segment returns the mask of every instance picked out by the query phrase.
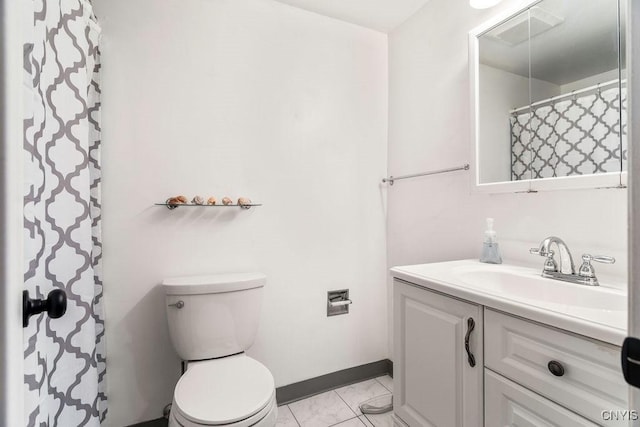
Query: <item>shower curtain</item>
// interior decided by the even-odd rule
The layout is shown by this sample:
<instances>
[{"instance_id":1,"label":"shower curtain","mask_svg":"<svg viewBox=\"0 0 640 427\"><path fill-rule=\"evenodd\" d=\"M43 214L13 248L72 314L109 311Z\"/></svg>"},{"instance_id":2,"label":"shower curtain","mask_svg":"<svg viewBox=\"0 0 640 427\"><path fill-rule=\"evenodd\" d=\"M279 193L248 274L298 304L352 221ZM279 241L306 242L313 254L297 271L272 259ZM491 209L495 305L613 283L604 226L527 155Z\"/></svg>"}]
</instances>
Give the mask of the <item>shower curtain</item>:
<instances>
[{"instance_id":1,"label":"shower curtain","mask_svg":"<svg viewBox=\"0 0 640 427\"><path fill-rule=\"evenodd\" d=\"M626 135L626 87L618 88L616 84L613 88L554 102L519 113L513 112L510 118L511 138L512 180L519 180L613 172L619 172L626 169L627 146Z\"/></svg>"},{"instance_id":2,"label":"shower curtain","mask_svg":"<svg viewBox=\"0 0 640 427\"><path fill-rule=\"evenodd\" d=\"M99 426L106 417L104 326L102 307L100 169L100 56L98 45L100 30L88 0L22 0L25 7L24 22L24 163L24 285L31 298L45 298L50 291L57 288L65 290L68 300L67 313L60 319L51 319L44 314L31 317L29 326L24 329L24 370L25 426Z\"/></svg>"}]
</instances>

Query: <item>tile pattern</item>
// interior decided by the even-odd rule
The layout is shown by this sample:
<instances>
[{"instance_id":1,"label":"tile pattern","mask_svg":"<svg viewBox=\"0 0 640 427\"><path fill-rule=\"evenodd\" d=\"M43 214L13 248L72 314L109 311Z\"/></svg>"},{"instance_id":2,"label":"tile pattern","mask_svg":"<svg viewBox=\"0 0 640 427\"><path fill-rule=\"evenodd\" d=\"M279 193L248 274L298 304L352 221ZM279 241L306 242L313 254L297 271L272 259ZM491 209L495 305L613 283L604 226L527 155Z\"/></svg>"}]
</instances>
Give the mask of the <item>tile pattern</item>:
<instances>
[{"instance_id":1,"label":"tile pattern","mask_svg":"<svg viewBox=\"0 0 640 427\"><path fill-rule=\"evenodd\" d=\"M366 381L343 387L335 390L336 392L353 411L358 415L363 415L359 408L360 403L379 396L389 394L389 391L379 382L375 379Z\"/></svg>"},{"instance_id":2,"label":"tile pattern","mask_svg":"<svg viewBox=\"0 0 640 427\"><path fill-rule=\"evenodd\" d=\"M358 407L360 403L373 398L390 394L394 386L391 377L385 376L343 387L286 405L280 406L276 427L327 427L331 426L350 427L390 427L394 425L391 417L392 412L376 415L362 415Z\"/></svg>"},{"instance_id":3,"label":"tile pattern","mask_svg":"<svg viewBox=\"0 0 640 427\"><path fill-rule=\"evenodd\" d=\"M363 423L360 419L356 417L357 418L352 418L348 420L338 424L334 427L364 427Z\"/></svg>"},{"instance_id":4,"label":"tile pattern","mask_svg":"<svg viewBox=\"0 0 640 427\"><path fill-rule=\"evenodd\" d=\"M298 427L299 425L296 420L288 406L289 405L283 405L278 408L278 414L276 422L276 425L280 427Z\"/></svg>"},{"instance_id":5,"label":"tile pattern","mask_svg":"<svg viewBox=\"0 0 640 427\"><path fill-rule=\"evenodd\" d=\"M340 423L356 416L353 412L335 391L330 391L296 402L292 403L288 406L301 427L325 427Z\"/></svg>"},{"instance_id":6,"label":"tile pattern","mask_svg":"<svg viewBox=\"0 0 640 427\"><path fill-rule=\"evenodd\" d=\"M373 424L367 419L365 415L361 415L363 416L358 417L361 421L362 422L368 427L373 427Z\"/></svg>"},{"instance_id":7,"label":"tile pattern","mask_svg":"<svg viewBox=\"0 0 640 427\"><path fill-rule=\"evenodd\" d=\"M382 384L387 390L392 393L393 391L393 380L390 376L386 375L381 377L376 378L376 380Z\"/></svg>"},{"instance_id":8,"label":"tile pattern","mask_svg":"<svg viewBox=\"0 0 640 427\"><path fill-rule=\"evenodd\" d=\"M392 411L382 414L370 414L363 416L375 427L393 427Z\"/></svg>"}]
</instances>

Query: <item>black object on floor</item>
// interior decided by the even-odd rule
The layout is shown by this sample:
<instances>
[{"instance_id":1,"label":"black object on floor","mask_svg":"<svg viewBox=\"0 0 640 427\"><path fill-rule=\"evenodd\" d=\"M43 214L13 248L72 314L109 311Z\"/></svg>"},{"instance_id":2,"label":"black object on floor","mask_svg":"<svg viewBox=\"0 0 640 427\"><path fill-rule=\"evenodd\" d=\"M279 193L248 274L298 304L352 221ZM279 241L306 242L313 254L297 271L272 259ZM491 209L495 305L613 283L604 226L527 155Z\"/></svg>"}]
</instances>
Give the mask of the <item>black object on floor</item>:
<instances>
[{"instance_id":1,"label":"black object on floor","mask_svg":"<svg viewBox=\"0 0 640 427\"><path fill-rule=\"evenodd\" d=\"M168 425L168 420L164 418L161 418L153 420L127 426L130 427L167 427Z\"/></svg>"}]
</instances>

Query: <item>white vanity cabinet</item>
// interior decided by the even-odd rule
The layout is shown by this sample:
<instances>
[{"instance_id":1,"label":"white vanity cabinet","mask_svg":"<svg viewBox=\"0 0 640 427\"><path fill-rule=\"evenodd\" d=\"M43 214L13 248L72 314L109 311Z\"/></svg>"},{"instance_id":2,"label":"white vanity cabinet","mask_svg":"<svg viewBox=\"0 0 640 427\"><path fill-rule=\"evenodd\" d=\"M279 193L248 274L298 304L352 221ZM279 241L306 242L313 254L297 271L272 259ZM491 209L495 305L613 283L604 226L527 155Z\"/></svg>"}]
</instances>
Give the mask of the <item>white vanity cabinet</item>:
<instances>
[{"instance_id":1,"label":"white vanity cabinet","mask_svg":"<svg viewBox=\"0 0 640 427\"><path fill-rule=\"evenodd\" d=\"M628 388L623 378L620 366L620 348L612 345L573 334L489 309L485 309L484 335L485 339L485 367L570 410L593 422L608 425L628 425L623 421L609 420L604 424L602 411L611 411L616 414L622 414L628 407ZM548 424L550 425L565 426L565 424ZM591 425L585 421L583 425Z\"/></svg>"},{"instance_id":2,"label":"white vanity cabinet","mask_svg":"<svg viewBox=\"0 0 640 427\"><path fill-rule=\"evenodd\" d=\"M397 425L446 427L469 426L502 427L510 426L553 427L590 426L627 426L630 418L627 387L620 368L620 350L617 346L503 312L404 281L396 278L394 282L394 412ZM474 319L475 328L470 335L469 349L475 358L476 366L470 366L465 344L469 319Z\"/></svg>"},{"instance_id":3,"label":"white vanity cabinet","mask_svg":"<svg viewBox=\"0 0 640 427\"><path fill-rule=\"evenodd\" d=\"M483 425L483 382L482 307L418 287L396 279L394 283L394 413L401 421L410 426L459 427L479 427ZM464 347L468 341L469 353Z\"/></svg>"}]
</instances>

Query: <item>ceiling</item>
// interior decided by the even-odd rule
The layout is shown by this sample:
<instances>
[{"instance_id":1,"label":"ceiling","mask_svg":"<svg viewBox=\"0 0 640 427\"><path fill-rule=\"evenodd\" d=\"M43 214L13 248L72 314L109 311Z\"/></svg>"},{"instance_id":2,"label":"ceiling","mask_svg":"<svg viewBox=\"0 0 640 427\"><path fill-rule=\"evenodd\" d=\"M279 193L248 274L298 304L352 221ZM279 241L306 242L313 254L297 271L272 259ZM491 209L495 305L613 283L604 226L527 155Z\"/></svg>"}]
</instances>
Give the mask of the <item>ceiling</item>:
<instances>
[{"instance_id":1,"label":"ceiling","mask_svg":"<svg viewBox=\"0 0 640 427\"><path fill-rule=\"evenodd\" d=\"M494 38L491 34L495 30L499 30L502 25L480 37L480 62L490 66L527 77L531 73L532 77L559 85L566 84L615 69L618 65L617 12L617 0L572 0L544 0L534 6L562 19L562 23L531 38L530 42L524 42L513 45ZM621 60L624 65L624 39L622 39ZM621 32L624 36L624 27Z\"/></svg>"},{"instance_id":2,"label":"ceiling","mask_svg":"<svg viewBox=\"0 0 640 427\"><path fill-rule=\"evenodd\" d=\"M277 1L341 20L349 22L383 32L388 32L406 20L426 4L430 0L277 0Z\"/></svg>"}]
</instances>

